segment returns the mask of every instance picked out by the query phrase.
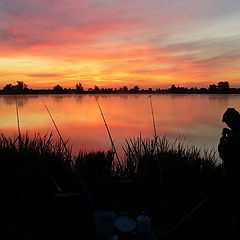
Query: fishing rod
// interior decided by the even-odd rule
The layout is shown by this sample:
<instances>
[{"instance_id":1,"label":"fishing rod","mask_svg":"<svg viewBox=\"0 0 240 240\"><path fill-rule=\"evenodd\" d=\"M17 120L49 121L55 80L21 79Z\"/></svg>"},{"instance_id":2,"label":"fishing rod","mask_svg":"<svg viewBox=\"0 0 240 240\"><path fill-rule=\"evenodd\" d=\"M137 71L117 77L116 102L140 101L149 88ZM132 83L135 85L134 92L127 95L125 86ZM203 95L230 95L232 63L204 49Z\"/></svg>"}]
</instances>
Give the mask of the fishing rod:
<instances>
[{"instance_id":1,"label":"fishing rod","mask_svg":"<svg viewBox=\"0 0 240 240\"><path fill-rule=\"evenodd\" d=\"M148 97L150 101L151 111L153 124L154 136L155 140L157 136L155 121L154 113L153 108L152 101L151 97L153 96L149 95L149 97Z\"/></svg>"},{"instance_id":2,"label":"fishing rod","mask_svg":"<svg viewBox=\"0 0 240 240\"><path fill-rule=\"evenodd\" d=\"M14 144L18 138L19 150L19 160L22 159L22 169L25 174L23 174L22 191L22 196L25 197L26 197L27 192L26 194L27 179L26 175L27 171L27 162L22 156L23 147L23 143L21 135L20 124L19 110L18 105L18 99L16 95L15 96L16 113L17 119L18 137L15 141Z\"/></svg>"},{"instance_id":3,"label":"fishing rod","mask_svg":"<svg viewBox=\"0 0 240 240\"><path fill-rule=\"evenodd\" d=\"M121 166L120 160L118 154L114 143L109 129L106 121L102 110L98 100L96 96L95 97L96 101L101 114L103 120L108 134L112 147L116 155L119 167Z\"/></svg>"},{"instance_id":4,"label":"fishing rod","mask_svg":"<svg viewBox=\"0 0 240 240\"><path fill-rule=\"evenodd\" d=\"M43 103L52 121L54 126L55 126L57 132L66 152L67 153L71 163L73 167L75 166L74 162L72 160L71 155L66 146L66 144L63 139L61 134L53 117L47 105L42 97L41 98ZM77 175L81 185L84 191L91 206L93 209L94 204L92 199L88 191L86 186L83 181L81 176L78 170L75 167Z\"/></svg>"},{"instance_id":5,"label":"fishing rod","mask_svg":"<svg viewBox=\"0 0 240 240\"><path fill-rule=\"evenodd\" d=\"M16 94L15 97L15 101L16 109L17 123L18 133L19 145L20 143L21 136L20 125L19 113L18 104L18 100Z\"/></svg>"},{"instance_id":6,"label":"fishing rod","mask_svg":"<svg viewBox=\"0 0 240 240\"><path fill-rule=\"evenodd\" d=\"M161 236L160 240L161 239L168 239L172 234L179 226L193 215L198 209L206 204L209 199L210 198L206 197L200 202L189 212L174 225L169 231L165 233L158 231L156 231L152 232L151 237L152 239L156 240L160 239L156 237L156 235L160 234Z\"/></svg>"},{"instance_id":7,"label":"fishing rod","mask_svg":"<svg viewBox=\"0 0 240 240\"><path fill-rule=\"evenodd\" d=\"M167 237L171 235L183 222L189 218L202 206L210 199L207 197L205 198L200 202L188 213L175 224L168 232L164 234L164 237Z\"/></svg>"},{"instance_id":8,"label":"fishing rod","mask_svg":"<svg viewBox=\"0 0 240 240\"><path fill-rule=\"evenodd\" d=\"M43 98L41 98L44 105L49 115L56 130L60 139L60 140L62 143L67 154L70 156L70 154L66 146L66 144L63 139L59 130L53 117Z\"/></svg>"}]
</instances>

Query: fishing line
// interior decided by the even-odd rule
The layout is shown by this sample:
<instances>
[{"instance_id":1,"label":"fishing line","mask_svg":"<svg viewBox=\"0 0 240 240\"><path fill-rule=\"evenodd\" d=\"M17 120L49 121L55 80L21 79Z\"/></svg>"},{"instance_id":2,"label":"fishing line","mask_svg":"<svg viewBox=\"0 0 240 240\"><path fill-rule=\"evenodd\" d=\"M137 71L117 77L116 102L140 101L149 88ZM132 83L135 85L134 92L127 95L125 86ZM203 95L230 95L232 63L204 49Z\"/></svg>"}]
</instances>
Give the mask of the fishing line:
<instances>
[{"instance_id":1,"label":"fishing line","mask_svg":"<svg viewBox=\"0 0 240 240\"><path fill-rule=\"evenodd\" d=\"M22 196L26 197L27 192L26 194L27 178L27 161L22 157L22 153L24 149L23 148L23 143L21 135L20 126L20 119L19 115L18 100L16 94L15 97L16 113L17 119L18 137L14 143L18 140L19 148L19 161L21 158L22 162L22 169L25 174L23 174L22 189Z\"/></svg>"},{"instance_id":2,"label":"fishing line","mask_svg":"<svg viewBox=\"0 0 240 240\"><path fill-rule=\"evenodd\" d=\"M66 152L69 154L68 149L67 151L66 145L57 126L55 121L51 113L50 112L50 111L45 102L43 98L41 98L46 109L54 125L57 132L62 143L64 147Z\"/></svg>"},{"instance_id":3,"label":"fishing line","mask_svg":"<svg viewBox=\"0 0 240 240\"><path fill-rule=\"evenodd\" d=\"M112 147L114 151L115 152L119 167L121 167L121 165L119 157L114 143L109 129L106 121L102 110L98 100L96 96L95 97L96 101L101 114L103 120L108 134Z\"/></svg>"},{"instance_id":4,"label":"fishing line","mask_svg":"<svg viewBox=\"0 0 240 240\"><path fill-rule=\"evenodd\" d=\"M18 132L19 142L20 142L21 135L20 128L20 121L19 116L18 101L16 94L15 97L15 101L16 109L17 123Z\"/></svg>"},{"instance_id":5,"label":"fishing line","mask_svg":"<svg viewBox=\"0 0 240 240\"><path fill-rule=\"evenodd\" d=\"M66 152L67 153L71 163L73 167L75 166L74 162L72 160L71 155L66 146L66 143L64 141L60 132L52 115L43 98L41 97L43 103L53 123L59 136L60 140L62 143ZM81 185L87 197L92 208L93 208L94 204L92 199L86 187L78 170L75 167L77 175L79 179Z\"/></svg>"},{"instance_id":6,"label":"fishing line","mask_svg":"<svg viewBox=\"0 0 240 240\"><path fill-rule=\"evenodd\" d=\"M205 198L200 202L188 213L181 219L180 220L180 221L175 224L168 232L163 235L168 236L174 232L176 228L178 228L185 220L189 218L203 205L209 200L207 196L206 198Z\"/></svg>"},{"instance_id":7,"label":"fishing line","mask_svg":"<svg viewBox=\"0 0 240 240\"><path fill-rule=\"evenodd\" d=\"M153 108L151 96L152 97L151 95L148 97L150 101L151 111L153 124L154 136L155 140L157 136L155 121L154 113Z\"/></svg>"}]
</instances>

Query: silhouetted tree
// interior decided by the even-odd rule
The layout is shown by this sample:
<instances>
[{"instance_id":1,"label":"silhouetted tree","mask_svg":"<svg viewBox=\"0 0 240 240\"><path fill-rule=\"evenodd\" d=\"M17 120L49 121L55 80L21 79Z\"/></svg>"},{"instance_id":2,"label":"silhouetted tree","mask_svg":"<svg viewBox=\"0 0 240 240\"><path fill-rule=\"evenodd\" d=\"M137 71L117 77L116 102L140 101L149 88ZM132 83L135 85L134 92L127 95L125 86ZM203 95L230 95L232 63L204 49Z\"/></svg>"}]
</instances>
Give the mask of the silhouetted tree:
<instances>
[{"instance_id":1,"label":"silhouetted tree","mask_svg":"<svg viewBox=\"0 0 240 240\"><path fill-rule=\"evenodd\" d=\"M139 87L138 86L134 86L133 90L135 91L133 92L138 92L139 91Z\"/></svg>"},{"instance_id":2,"label":"silhouetted tree","mask_svg":"<svg viewBox=\"0 0 240 240\"><path fill-rule=\"evenodd\" d=\"M173 84L172 86L171 84L170 93L176 93L177 89L177 87Z\"/></svg>"},{"instance_id":3,"label":"silhouetted tree","mask_svg":"<svg viewBox=\"0 0 240 240\"><path fill-rule=\"evenodd\" d=\"M218 82L217 89L220 91L218 92L225 93L229 92L229 84L226 80L225 82L221 81L222 82Z\"/></svg>"},{"instance_id":4,"label":"silhouetted tree","mask_svg":"<svg viewBox=\"0 0 240 240\"><path fill-rule=\"evenodd\" d=\"M149 88L148 91L150 93L152 93L153 92L152 88Z\"/></svg>"},{"instance_id":5,"label":"silhouetted tree","mask_svg":"<svg viewBox=\"0 0 240 240\"><path fill-rule=\"evenodd\" d=\"M208 91L211 93L216 93L217 91L217 86L214 84L213 84L209 86Z\"/></svg>"},{"instance_id":6,"label":"silhouetted tree","mask_svg":"<svg viewBox=\"0 0 240 240\"><path fill-rule=\"evenodd\" d=\"M17 84L15 85L9 84L5 85L5 87L3 89L4 92L12 94L17 94L28 93L29 91L28 86L27 88L27 84L26 84L22 81L17 81Z\"/></svg>"},{"instance_id":7,"label":"silhouetted tree","mask_svg":"<svg viewBox=\"0 0 240 240\"><path fill-rule=\"evenodd\" d=\"M13 89L13 85L11 84L6 84L3 88L4 91L9 91Z\"/></svg>"},{"instance_id":8,"label":"silhouetted tree","mask_svg":"<svg viewBox=\"0 0 240 240\"><path fill-rule=\"evenodd\" d=\"M84 91L83 87L81 83L77 83L79 84L76 84L76 92L78 93L82 93Z\"/></svg>"},{"instance_id":9,"label":"silhouetted tree","mask_svg":"<svg viewBox=\"0 0 240 240\"><path fill-rule=\"evenodd\" d=\"M202 93L208 93L208 90L205 88L200 88L199 92Z\"/></svg>"},{"instance_id":10,"label":"silhouetted tree","mask_svg":"<svg viewBox=\"0 0 240 240\"><path fill-rule=\"evenodd\" d=\"M94 88L93 92L95 93L99 93L100 92L100 88L99 87L95 85Z\"/></svg>"},{"instance_id":11,"label":"silhouetted tree","mask_svg":"<svg viewBox=\"0 0 240 240\"><path fill-rule=\"evenodd\" d=\"M123 93L127 93L128 91L128 87L127 86L123 86L122 91Z\"/></svg>"},{"instance_id":12,"label":"silhouetted tree","mask_svg":"<svg viewBox=\"0 0 240 240\"><path fill-rule=\"evenodd\" d=\"M53 87L53 91L56 93L63 93L63 87L58 84L57 85Z\"/></svg>"},{"instance_id":13,"label":"silhouetted tree","mask_svg":"<svg viewBox=\"0 0 240 240\"><path fill-rule=\"evenodd\" d=\"M26 85L23 81L17 81L17 85L14 86L15 89L20 90L24 90L29 89L27 87L27 83Z\"/></svg>"},{"instance_id":14,"label":"silhouetted tree","mask_svg":"<svg viewBox=\"0 0 240 240\"><path fill-rule=\"evenodd\" d=\"M90 93L94 91L93 90L92 88L88 88L88 92Z\"/></svg>"}]
</instances>

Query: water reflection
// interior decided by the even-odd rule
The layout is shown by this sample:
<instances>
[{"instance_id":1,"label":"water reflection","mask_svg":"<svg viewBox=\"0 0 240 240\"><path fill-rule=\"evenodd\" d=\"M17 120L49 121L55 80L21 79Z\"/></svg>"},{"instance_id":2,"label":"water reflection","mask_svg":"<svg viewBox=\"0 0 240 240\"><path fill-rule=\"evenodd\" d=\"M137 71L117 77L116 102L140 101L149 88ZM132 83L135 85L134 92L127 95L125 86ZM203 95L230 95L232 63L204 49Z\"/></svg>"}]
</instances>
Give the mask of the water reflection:
<instances>
[{"instance_id":1,"label":"water reflection","mask_svg":"<svg viewBox=\"0 0 240 240\"><path fill-rule=\"evenodd\" d=\"M8 105L15 105L16 103L16 97L11 95L9 96L5 96L3 99L4 103L6 103ZM17 95L18 107L23 107L23 105L30 99L28 98L27 98L24 96L19 95L18 97Z\"/></svg>"},{"instance_id":2,"label":"water reflection","mask_svg":"<svg viewBox=\"0 0 240 240\"><path fill-rule=\"evenodd\" d=\"M166 134L171 139L181 135L185 135L187 140L200 147L206 146L210 148L217 146L223 125L221 122L222 115L227 107L235 107L237 110L240 96L236 95L180 95L152 95L152 100L155 116L157 133L160 135ZM96 100L94 95L46 95L41 97L43 97L63 136L66 139L70 138L69 142L73 145L73 149L76 153L79 149L92 150L106 150L111 148L107 133L97 105ZM143 137L153 136L152 118L148 95L127 95L97 95L107 122L118 149L120 149L126 138L139 136L140 132ZM39 132L43 134L53 132L56 138L55 129L47 112L43 104L40 96L18 96L20 123L22 132L28 131L30 135ZM17 133L16 113L14 96L0 96L0 105L1 109L0 124L0 131L11 136Z\"/></svg>"}]
</instances>

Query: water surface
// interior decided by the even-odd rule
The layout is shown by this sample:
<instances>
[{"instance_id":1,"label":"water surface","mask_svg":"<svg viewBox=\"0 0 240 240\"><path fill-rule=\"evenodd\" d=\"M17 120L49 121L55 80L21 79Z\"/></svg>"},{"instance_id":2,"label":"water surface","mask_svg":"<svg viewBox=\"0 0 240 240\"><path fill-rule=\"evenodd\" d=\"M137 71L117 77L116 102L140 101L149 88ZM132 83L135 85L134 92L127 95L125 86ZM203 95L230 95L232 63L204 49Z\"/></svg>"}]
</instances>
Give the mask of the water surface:
<instances>
[{"instance_id":1,"label":"water surface","mask_svg":"<svg viewBox=\"0 0 240 240\"><path fill-rule=\"evenodd\" d=\"M37 132L44 134L53 132L54 136L57 136L54 126L44 106L42 99L43 98L47 105L64 139L69 139L69 143L73 146L74 153L81 149L88 151L95 150L107 150L112 148L94 95L33 95L25 96L18 96L18 102L21 132L25 134L26 130L31 135ZM201 148L216 148L224 125L221 121L223 112L229 107L240 108L240 95L178 95L162 94L160 95L152 95L152 100L156 125L157 134L161 136L166 134L169 139L173 139L179 136L185 136L187 141ZM130 95L97 95L100 104L116 146L120 150L126 138L133 137L137 137L141 134L144 137L153 136L153 128L151 110L148 95L143 94L135 95ZM0 132L10 136L17 135L16 107L14 96L0 96L0 107L1 111L0 122Z\"/></svg>"}]
</instances>

